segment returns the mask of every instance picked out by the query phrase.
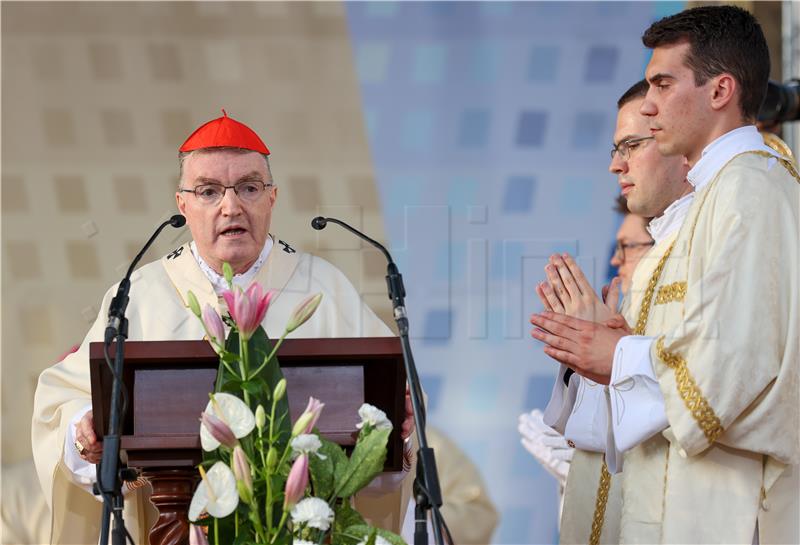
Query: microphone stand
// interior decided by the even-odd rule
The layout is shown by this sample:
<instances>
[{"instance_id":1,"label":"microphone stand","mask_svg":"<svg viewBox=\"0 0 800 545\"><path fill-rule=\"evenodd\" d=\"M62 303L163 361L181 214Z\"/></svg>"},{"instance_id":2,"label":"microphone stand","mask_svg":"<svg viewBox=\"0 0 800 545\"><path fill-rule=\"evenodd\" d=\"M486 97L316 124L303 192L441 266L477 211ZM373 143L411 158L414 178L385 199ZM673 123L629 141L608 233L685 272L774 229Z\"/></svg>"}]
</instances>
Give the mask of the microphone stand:
<instances>
[{"instance_id":1,"label":"microphone stand","mask_svg":"<svg viewBox=\"0 0 800 545\"><path fill-rule=\"evenodd\" d=\"M134 259L119 285L116 294L109 305L108 322L104 337L104 356L113 376L108 432L103 439L103 450L101 462L97 467L97 483L93 486L95 494L102 495L104 505L101 526L101 536L99 544L108 545L110 517L114 515L114 527L111 535L112 545L125 545L126 538L132 545L136 545L125 526L123 517L124 497L122 490L122 481L131 481L137 478L136 470L125 468L120 469L120 460L119 456L122 425L128 405L127 394L124 388L122 377L124 365L124 343L128 336L128 322L125 313L129 300L130 278L135 267L160 233L168 224L178 228L186 224L183 215L174 215L160 225ZM117 342L113 367L108 352L112 341Z\"/></svg>"},{"instance_id":2,"label":"microphone stand","mask_svg":"<svg viewBox=\"0 0 800 545\"><path fill-rule=\"evenodd\" d=\"M415 518L414 545L428 545L427 511L431 512L432 526L436 545L443 545L443 528L450 544L454 542L439 509L442 505L441 489L433 449L428 446L426 431L426 415L421 386L409 340L409 323L404 300L406 293L401 275L389 252L383 245L344 222L334 218L316 217L310 223L315 230L323 230L328 222L337 224L380 250L388 261L386 280L389 296L392 302L394 318L398 328L405 368L409 386L419 448L417 454L416 474L414 482Z\"/></svg>"}]
</instances>

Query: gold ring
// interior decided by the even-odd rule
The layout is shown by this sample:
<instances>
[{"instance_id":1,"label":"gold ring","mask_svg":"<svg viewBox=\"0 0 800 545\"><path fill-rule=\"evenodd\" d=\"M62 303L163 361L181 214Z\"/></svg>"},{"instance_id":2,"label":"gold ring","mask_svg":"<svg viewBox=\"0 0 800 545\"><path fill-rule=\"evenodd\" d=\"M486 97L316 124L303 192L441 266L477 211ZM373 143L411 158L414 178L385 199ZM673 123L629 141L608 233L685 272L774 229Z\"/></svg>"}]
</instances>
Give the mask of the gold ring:
<instances>
[{"instance_id":1,"label":"gold ring","mask_svg":"<svg viewBox=\"0 0 800 545\"><path fill-rule=\"evenodd\" d=\"M84 452L87 448L78 440L74 441L74 445L79 455L83 456Z\"/></svg>"}]
</instances>

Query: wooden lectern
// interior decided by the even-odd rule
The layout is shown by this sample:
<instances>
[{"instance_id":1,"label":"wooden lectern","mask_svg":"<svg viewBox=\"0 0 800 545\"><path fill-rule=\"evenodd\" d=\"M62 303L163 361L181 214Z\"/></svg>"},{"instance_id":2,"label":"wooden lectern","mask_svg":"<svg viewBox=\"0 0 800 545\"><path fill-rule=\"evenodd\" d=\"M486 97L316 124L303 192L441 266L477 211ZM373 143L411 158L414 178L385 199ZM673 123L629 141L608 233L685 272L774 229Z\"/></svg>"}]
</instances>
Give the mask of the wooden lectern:
<instances>
[{"instance_id":1,"label":"wooden lectern","mask_svg":"<svg viewBox=\"0 0 800 545\"><path fill-rule=\"evenodd\" d=\"M154 488L151 500L159 512L158 520L150 532L150 545L184 545L188 543L188 507L199 477L196 467L202 459L199 435L199 417L208 402L208 394L213 391L219 359L207 341L131 341L125 343L125 359L123 379L130 404L121 427L121 460L129 467L138 469ZM326 405L317 426L323 436L345 447L355 445L357 410L364 401L384 410L395 426L389 441L385 471L401 471L403 448L400 430L405 414L405 374L399 338L394 337L381 338L285 339L277 354L288 388L288 400L293 421L305 408L310 395L319 399ZM90 370L95 431L99 437L105 435L109 415L112 375L104 359L102 343L91 343L90 348ZM114 344L108 353L114 354Z\"/></svg>"}]
</instances>

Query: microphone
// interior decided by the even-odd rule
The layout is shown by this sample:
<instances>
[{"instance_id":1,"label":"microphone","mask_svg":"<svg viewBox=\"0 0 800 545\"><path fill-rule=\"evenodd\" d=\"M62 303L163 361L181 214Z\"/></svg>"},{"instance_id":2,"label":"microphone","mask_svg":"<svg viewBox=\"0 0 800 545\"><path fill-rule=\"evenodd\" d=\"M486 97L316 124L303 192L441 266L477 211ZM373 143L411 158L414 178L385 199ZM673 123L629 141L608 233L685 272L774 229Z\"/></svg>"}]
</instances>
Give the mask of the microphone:
<instances>
[{"instance_id":1,"label":"microphone","mask_svg":"<svg viewBox=\"0 0 800 545\"><path fill-rule=\"evenodd\" d=\"M178 228L183 227L186 223L186 219L182 214L177 214L172 216L161 224L146 243L142 249L136 256L129 267L125 276L119 285L116 294L112 300L109 309L107 326L105 332L105 341L108 345L119 330L129 301L128 294L130 290L130 278L134 269L144 254L149 248L164 228L168 225Z\"/></svg>"},{"instance_id":2,"label":"microphone","mask_svg":"<svg viewBox=\"0 0 800 545\"><path fill-rule=\"evenodd\" d=\"M323 217L319 216L312 219L311 226L316 230L321 230L325 228L327 224L327 219Z\"/></svg>"}]
</instances>

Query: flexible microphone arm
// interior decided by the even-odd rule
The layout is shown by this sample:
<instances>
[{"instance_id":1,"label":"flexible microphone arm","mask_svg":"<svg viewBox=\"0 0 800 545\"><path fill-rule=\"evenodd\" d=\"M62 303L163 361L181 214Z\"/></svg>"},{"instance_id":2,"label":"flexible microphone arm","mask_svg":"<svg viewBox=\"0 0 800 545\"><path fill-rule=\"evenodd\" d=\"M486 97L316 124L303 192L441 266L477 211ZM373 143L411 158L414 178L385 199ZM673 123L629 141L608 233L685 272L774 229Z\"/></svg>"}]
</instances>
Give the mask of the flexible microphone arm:
<instances>
[{"instance_id":1,"label":"flexible microphone arm","mask_svg":"<svg viewBox=\"0 0 800 545\"><path fill-rule=\"evenodd\" d=\"M104 354L113 376L108 429L103 439L103 451L101 461L97 468L97 481L94 492L102 496L104 504L101 526L101 535L100 544L107 545L110 519L114 514L114 526L111 537L113 545L124 545L126 538L134 545L130 535L125 527L123 518L124 498L122 492L122 475L119 458L121 426L127 406L127 397L123 388L122 373L124 365L124 342L127 338L128 325L125 313L129 300L130 278L139 261L165 227L169 225L178 228L186 224L185 216L176 214L159 226L132 262L118 288L116 294L109 305L108 322L104 337ZM108 352L112 340L116 340L116 350L114 363L112 367ZM124 470L126 477L132 477L130 471Z\"/></svg>"},{"instance_id":2,"label":"flexible microphone arm","mask_svg":"<svg viewBox=\"0 0 800 545\"><path fill-rule=\"evenodd\" d=\"M442 504L441 491L433 449L428 446L426 431L426 416L420 381L411 349L409 338L409 324L404 302L405 292L402 276L387 249L381 244L341 220L319 216L312 219L311 226L318 231L324 229L328 222L337 224L379 249L387 259L387 274L386 279L389 297L392 301L395 321L398 327L407 378L408 379L419 449L417 455L417 464L414 491L416 503L414 545L428 545L427 524L427 510L432 512L432 523L436 545L443 545L443 529L447 534L449 543L453 542L444 520L439 510Z\"/></svg>"}]
</instances>

